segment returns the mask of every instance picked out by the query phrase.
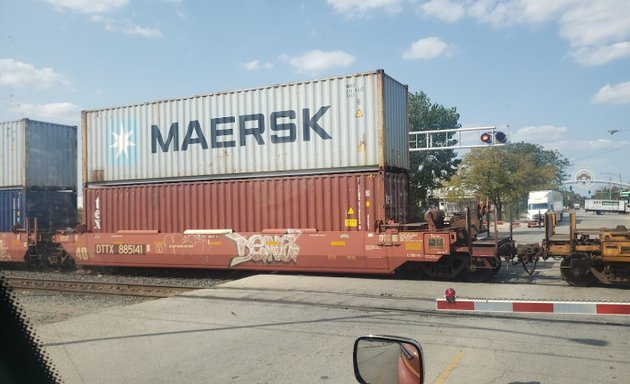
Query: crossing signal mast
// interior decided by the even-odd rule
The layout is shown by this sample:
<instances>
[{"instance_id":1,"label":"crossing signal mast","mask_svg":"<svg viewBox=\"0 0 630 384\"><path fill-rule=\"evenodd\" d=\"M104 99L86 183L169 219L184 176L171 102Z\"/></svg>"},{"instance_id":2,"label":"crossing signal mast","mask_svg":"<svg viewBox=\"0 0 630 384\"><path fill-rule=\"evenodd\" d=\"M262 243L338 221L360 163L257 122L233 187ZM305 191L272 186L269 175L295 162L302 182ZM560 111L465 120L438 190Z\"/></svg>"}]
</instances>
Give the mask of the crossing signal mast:
<instances>
[{"instance_id":1,"label":"crossing signal mast","mask_svg":"<svg viewBox=\"0 0 630 384\"><path fill-rule=\"evenodd\" d=\"M410 151L425 151L455 149L463 149L505 145L507 141L507 135L504 131L497 130L496 126L484 126L482 127L456 128L452 129L437 130L410 132Z\"/></svg>"}]
</instances>

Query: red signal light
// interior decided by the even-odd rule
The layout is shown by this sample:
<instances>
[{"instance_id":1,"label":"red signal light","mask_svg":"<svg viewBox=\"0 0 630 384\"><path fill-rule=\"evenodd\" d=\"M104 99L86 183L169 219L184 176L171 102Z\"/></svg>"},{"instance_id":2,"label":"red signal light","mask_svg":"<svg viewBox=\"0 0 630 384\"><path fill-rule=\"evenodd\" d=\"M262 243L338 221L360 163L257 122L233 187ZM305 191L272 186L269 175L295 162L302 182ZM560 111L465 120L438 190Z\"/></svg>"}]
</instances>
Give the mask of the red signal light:
<instances>
[{"instance_id":1,"label":"red signal light","mask_svg":"<svg viewBox=\"0 0 630 384\"><path fill-rule=\"evenodd\" d=\"M456 293L454 289L452 288L448 288L445 292L445 296L447 303L454 303L456 298Z\"/></svg>"},{"instance_id":2,"label":"red signal light","mask_svg":"<svg viewBox=\"0 0 630 384\"><path fill-rule=\"evenodd\" d=\"M487 143L488 144L492 143L492 136L490 133L486 132L485 131L482 135L481 133L480 139L483 143Z\"/></svg>"}]
</instances>

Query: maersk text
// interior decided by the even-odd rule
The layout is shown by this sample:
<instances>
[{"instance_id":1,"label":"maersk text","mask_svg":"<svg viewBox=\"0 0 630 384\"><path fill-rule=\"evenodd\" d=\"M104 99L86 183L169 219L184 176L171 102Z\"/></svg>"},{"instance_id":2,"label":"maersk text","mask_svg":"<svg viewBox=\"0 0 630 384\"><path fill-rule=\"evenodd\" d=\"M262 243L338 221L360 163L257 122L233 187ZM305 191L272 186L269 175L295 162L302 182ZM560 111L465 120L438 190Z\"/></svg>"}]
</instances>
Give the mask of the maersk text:
<instances>
[{"instance_id":1,"label":"maersk text","mask_svg":"<svg viewBox=\"0 0 630 384\"><path fill-rule=\"evenodd\" d=\"M266 145L263 135L267 125L272 133L269 137L271 144L291 143L298 140L298 131L296 121L297 112L293 110L285 110L270 113L267 120L263 113L211 118L209 130L210 146L208 143L207 136L199 120L192 120L188 124L184 138L180 141L179 122L172 122L165 138L159 126L155 124L151 126L151 149L152 153L173 151L185 151L197 145L202 149L215 148L228 148L237 146L237 140L239 146L245 146L247 142L247 136L251 136L258 145ZM333 138L318 122L332 106L323 106L311 117L311 110L307 108L302 108L302 118L301 123L302 129L301 141L311 141L311 130L323 140L329 140ZM239 137L234 137L237 131Z\"/></svg>"}]
</instances>

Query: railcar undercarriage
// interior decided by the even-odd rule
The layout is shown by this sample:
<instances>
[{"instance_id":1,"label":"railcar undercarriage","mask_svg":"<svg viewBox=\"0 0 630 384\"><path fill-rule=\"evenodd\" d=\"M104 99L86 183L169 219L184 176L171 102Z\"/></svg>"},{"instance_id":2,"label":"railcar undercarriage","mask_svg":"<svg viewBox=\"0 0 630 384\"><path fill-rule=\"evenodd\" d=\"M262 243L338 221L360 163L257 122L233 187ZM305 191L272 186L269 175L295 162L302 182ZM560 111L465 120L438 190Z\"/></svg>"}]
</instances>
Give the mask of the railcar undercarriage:
<instances>
[{"instance_id":1,"label":"railcar undercarriage","mask_svg":"<svg viewBox=\"0 0 630 384\"><path fill-rule=\"evenodd\" d=\"M541 244L523 244L518 246L517 253L518 257L525 263L535 264L538 259L545 260L549 258L561 259L561 274L564 280L572 286L589 286L599 283L610 285L623 285L630 284L630 230L624 226L613 228L585 229L576 229L576 214L571 212L570 219L569 235L556 235L551 215L545 216L545 238Z\"/></svg>"}]
</instances>

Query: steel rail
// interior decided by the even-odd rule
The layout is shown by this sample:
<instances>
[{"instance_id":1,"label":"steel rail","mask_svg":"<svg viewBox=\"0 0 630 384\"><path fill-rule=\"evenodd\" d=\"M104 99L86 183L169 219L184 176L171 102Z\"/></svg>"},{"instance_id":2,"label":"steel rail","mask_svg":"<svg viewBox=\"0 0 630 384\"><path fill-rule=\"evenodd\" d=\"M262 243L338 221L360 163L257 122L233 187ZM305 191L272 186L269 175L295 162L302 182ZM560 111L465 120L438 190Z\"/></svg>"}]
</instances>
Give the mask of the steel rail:
<instances>
[{"instance_id":1,"label":"steel rail","mask_svg":"<svg viewBox=\"0 0 630 384\"><path fill-rule=\"evenodd\" d=\"M15 277L7 278L10 287L17 289L39 291L48 291L112 295L149 297L162 298L168 297L200 288L192 287L140 284L119 282L100 282L90 281L62 280Z\"/></svg>"}]
</instances>

